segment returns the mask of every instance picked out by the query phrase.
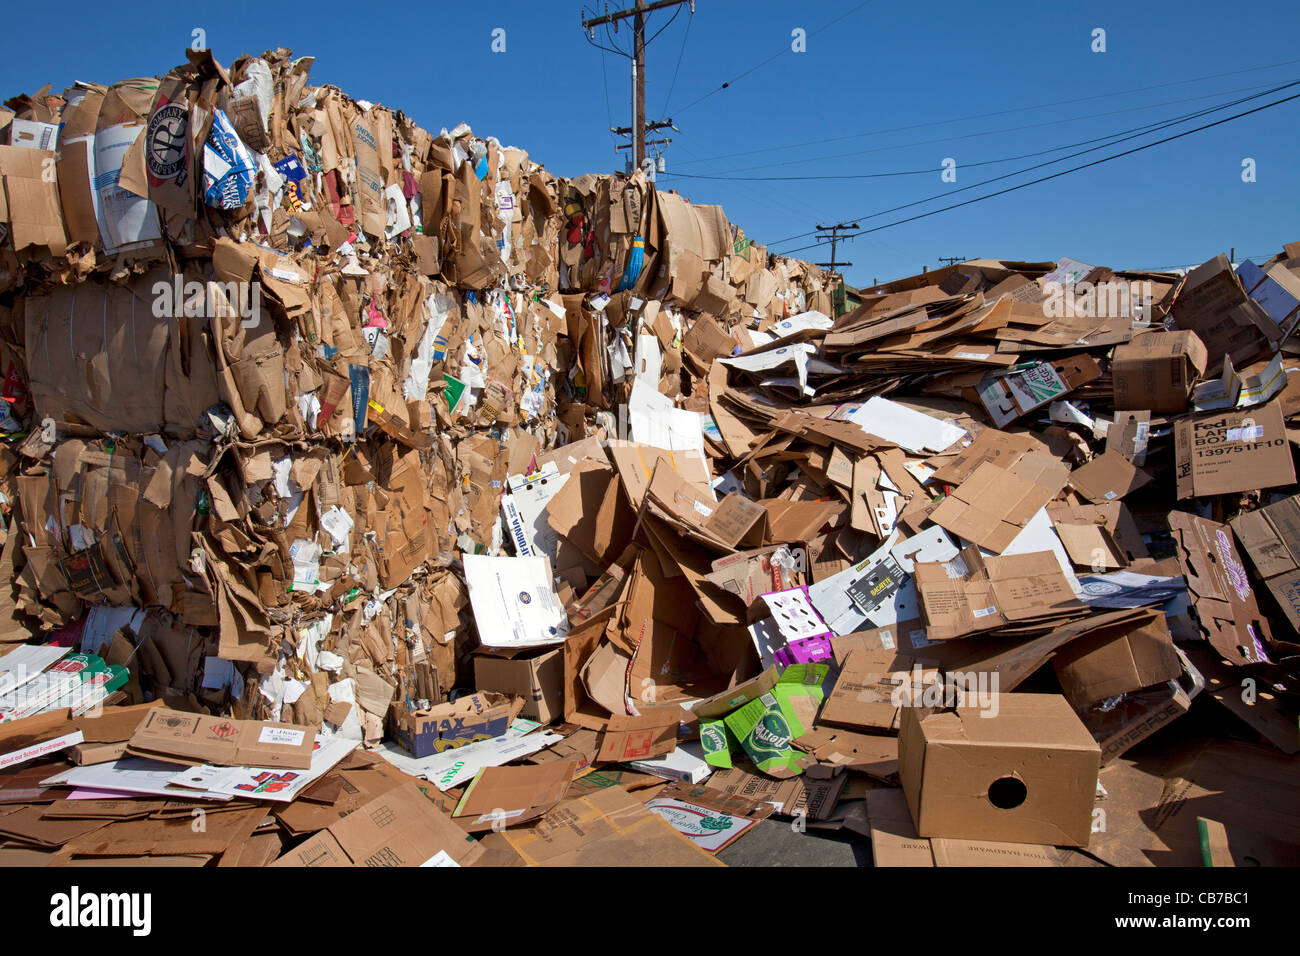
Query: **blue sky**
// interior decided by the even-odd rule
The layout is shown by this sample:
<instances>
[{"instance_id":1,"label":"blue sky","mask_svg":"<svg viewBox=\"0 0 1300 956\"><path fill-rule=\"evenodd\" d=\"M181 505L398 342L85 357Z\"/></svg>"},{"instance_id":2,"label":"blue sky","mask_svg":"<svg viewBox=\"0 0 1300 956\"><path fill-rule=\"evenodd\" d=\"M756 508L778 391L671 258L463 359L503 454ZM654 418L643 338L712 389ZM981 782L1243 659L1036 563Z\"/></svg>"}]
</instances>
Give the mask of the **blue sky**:
<instances>
[{"instance_id":1,"label":"blue sky","mask_svg":"<svg viewBox=\"0 0 1300 956\"><path fill-rule=\"evenodd\" d=\"M698 203L718 203L754 238L782 251L801 248L817 222L852 221L877 226L1099 158L1298 93L1298 86L978 189L955 190L1106 142L1099 139L1216 106L1300 79L1300 9L1292 2L1232 7L1196 0L1175 2L1053 4L831 0L697 0L695 14L652 13L648 29L664 31L648 46L647 114L677 121L659 188L674 188ZM609 126L629 124L629 61L588 46L580 29L581 3L564 0L499 0L496 4L440 2L399 7L321 1L297 8L235 2L186 8L175 3L117 6L70 0L59 8L65 27L54 44L43 21L14 25L0 67L0 92L6 97L51 83L57 91L78 79L107 83L131 76L161 74L180 61L197 28L222 63L278 45L316 58L312 79L404 111L431 131L466 120L477 132L523 148L558 175L622 168ZM936 267L941 256L1055 259L1064 255L1120 269L1192 265L1235 246L1238 256L1271 254L1300 234L1300 109L1300 99L1042 184L859 237L839 250L850 283L866 285ZM739 178L866 175L877 178L756 180ZM806 53L790 50L795 28L806 30ZM894 214L866 216L932 196L940 197ZM941 181L941 162L956 161L956 182ZM491 51L495 28L505 29L505 53ZM990 163L1072 144L1079 146L1011 162ZM1245 158L1255 160L1255 182L1241 181ZM1105 29L1105 53L1092 52L1096 28ZM804 248L794 254L822 261L828 250ZM630 30L624 26L613 40L629 50Z\"/></svg>"}]
</instances>

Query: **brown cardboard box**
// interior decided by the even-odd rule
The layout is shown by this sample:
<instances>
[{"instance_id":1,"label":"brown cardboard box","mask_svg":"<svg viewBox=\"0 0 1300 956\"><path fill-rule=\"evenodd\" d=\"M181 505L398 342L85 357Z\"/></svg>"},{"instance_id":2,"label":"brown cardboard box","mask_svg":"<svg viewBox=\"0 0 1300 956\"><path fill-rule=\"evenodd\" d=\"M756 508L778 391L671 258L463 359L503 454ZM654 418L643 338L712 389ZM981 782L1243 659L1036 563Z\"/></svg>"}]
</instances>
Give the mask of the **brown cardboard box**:
<instances>
[{"instance_id":1,"label":"brown cardboard box","mask_svg":"<svg viewBox=\"0 0 1300 956\"><path fill-rule=\"evenodd\" d=\"M912 707L903 710L900 734L899 774L919 836L1085 847L1089 843L1101 750L1063 696L1044 694L1000 694L996 716L983 716L978 706L934 713Z\"/></svg>"},{"instance_id":2,"label":"brown cardboard box","mask_svg":"<svg viewBox=\"0 0 1300 956\"><path fill-rule=\"evenodd\" d=\"M640 715L613 714L601 739L597 760L609 762L621 762L637 760L648 760L663 756L675 749L679 725L688 714L675 704L662 707L646 707Z\"/></svg>"},{"instance_id":3,"label":"brown cardboard box","mask_svg":"<svg viewBox=\"0 0 1300 956\"><path fill-rule=\"evenodd\" d=\"M475 687L523 699L521 716L546 724L563 716L563 690L564 668L562 648L556 647L509 657L481 650L474 655Z\"/></svg>"},{"instance_id":4,"label":"brown cardboard box","mask_svg":"<svg viewBox=\"0 0 1300 956\"><path fill-rule=\"evenodd\" d=\"M1116 347L1111 365L1115 410L1148 410L1154 412L1178 412L1186 409L1191 390L1199 375L1204 374L1207 362L1207 353L1204 345L1194 331L1186 330L1171 332L1152 332L1135 337L1130 343Z\"/></svg>"},{"instance_id":5,"label":"brown cardboard box","mask_svg":"<svg viewBox=\"0 0 1300 956\"><path fill-rule=\"evenodd\" d=\"M1027 624L1086 614L1087 607L1077 600L1054 555L1049 551L984 558L973 546L961 552L961 560L967 565L968 573L960 578L951 577L944 563L918 562L915 566L915 578L928 640L933 642L956 638L1017 623Z\"/></svg>"},{"instance_id":6,"label":"brown cardboard box","mask_svg":"<svg viewBox=\"0 0 1300 956\"><path fill-rule=\"evenodd\" d=\"M1118 702L1100 701L1085 709L1076 709L1088 730L1099 743L1102 750L1102 766L1106 765L1141 741L1152 735L1189 711L1193 700L1205 687L1205 679L1183 652L1174 646L1182 668L1177 679L1125 694Z\"/></svg>"},{"instance_id":7,"label":"brown cardboard box","mask_svg":"<svg viewBox=\"0 0 1300 956\"><path fill-rule=\"evenodd\" d=\"M1280 404L1276 401L1257 408L1220 412L1204 416L1183 419L1175 423L1175 442L1177 493L1179 499L1283 486L1296 482L1292 455Z\"/></svg>"},{"instance_id":8,"label":"brown cardboard box","mask_svg":"<svg viewBox=\"0 0 1300 956\"><path fill-rule=\"evenodd\" d=\"M1204 344L1207 354L1207 372L1217 375L1225 355L1231 358L1235 367L1242 368L1266 352L1271 341L1280 337L1280 332L1263 308L1248 297L1226 256L1219 255L1188 273L1173 305L1172 315L1179 328L1194 331Z\"/></svg>"},{"instance_id":9,"label":"brown cardboard box","mask_svg":"<svg viewBox=\"0 0 1300 956\"><path fill-rule=\"evenodd\" d=\"M523 705L522 699L489 692L480 692L416 712L406 710L402 701L394 701L389 712L390 729L399 742L416 757L422 757L476 741L496 737L505 733Z\"/></svg>"},{"instance_id":10,"label":"brown cardboard box","mask_svg":"<svg viewBox=\"0 0 1300 956\"><path fill-rule=\"evenodd\" d=\"M1075 708L1083 708L1095 702L1171 680L1180 676L1182 668L1162 613L1152 609L1144 621L1125 634L1100 633L1085 636L1066 645L1057 652L1052 663L1066 697Z\"/></svg>"}]
</instances>

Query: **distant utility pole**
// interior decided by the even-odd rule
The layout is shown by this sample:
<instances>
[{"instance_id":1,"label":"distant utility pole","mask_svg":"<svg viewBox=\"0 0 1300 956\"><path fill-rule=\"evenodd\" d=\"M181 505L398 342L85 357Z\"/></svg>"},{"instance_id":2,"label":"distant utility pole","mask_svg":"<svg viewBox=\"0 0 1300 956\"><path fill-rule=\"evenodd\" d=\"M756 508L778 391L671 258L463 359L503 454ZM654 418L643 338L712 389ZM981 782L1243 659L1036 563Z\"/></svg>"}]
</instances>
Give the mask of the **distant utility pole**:
<instances>
[{"instance_id":1,"label":"distant utility pole","mask_svg":"<svg viewBox=\"0 0 1300 956\"><path fill-rule=\"evenodd\" d=\"M839 266L853 266L852 262L837 261L836 249L838 241L851 239L858 235L859 226L856 222L851 224L840 223L833 226L817 225L818 240L829 238L831 246L831 261L814 263L819 266L828 268L833 272L837 271Z\"/></svg>"},{"instance_id":2,"label":"distant utility pole","mask_svg":"<svg viewBox=\"0 0 1300 956\"><path fill-rule=\"evenodd\" d=\"M953 265L957 263L967 261L967 257L938 257L938 261L942 262L948 265Z\"/></svg>"},{"instance_id":3,"label":"distant utility pole","mask_svg":"<svg viewBox=\"0 0 1300 956\"><path fill-rule=\"evenodd\" d=\"M629 17L633 18L634 37L632 63L633 109L633 126L613 129L621 135L632 135L635 161L634 168L640 168L646 156L645 131L672 127L672 120L647 124L645 116L645 15L651 12L688 3L694 14L694 0L636 0L632 8L582 20L582 25L589 37L589 41L594 43L595 27L614 23L616 30L618 22Z\"/></svg>"}]
</instances>

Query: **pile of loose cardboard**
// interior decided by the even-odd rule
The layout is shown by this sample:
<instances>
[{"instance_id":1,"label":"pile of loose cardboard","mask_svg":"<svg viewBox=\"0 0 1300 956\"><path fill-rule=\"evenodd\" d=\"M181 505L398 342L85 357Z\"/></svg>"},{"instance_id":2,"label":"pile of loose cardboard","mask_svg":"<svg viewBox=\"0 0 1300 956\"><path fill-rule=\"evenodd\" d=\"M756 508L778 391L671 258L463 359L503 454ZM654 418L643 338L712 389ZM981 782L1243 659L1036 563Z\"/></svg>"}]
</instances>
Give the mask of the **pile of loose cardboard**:
<instances>
[{"instance_id":1,"label":"pile of loose cardboard","mask_svg":"<svg viewBox=\"0 0 1300 956\"><path fill-rule=\"evenodd\" d=\"M880 866L1185 864L1203 841L1215 862L1295 860L1300 830L1287 802L1300 747L1300 517L1292 445L1299 438L1300 243L1259 264L1217 257L1186 274L1123 272L1078 261L973 260L865 290L832 289L832 276L754 244L715 207L657 190L645 173L554 178L524 152L461 127L433 136L402 114L309 82L311 61L277 49L224 67L203 50L163 77L12 98L0 112L0 433L0 494L9 517L0 565L0 864L123 861L161 865L719 865L773 815L867 839ZM1276 791L1269 820L1245 812L1260 779ZM1194 789L1205 820L1164 812Z\"/></svg>"}]
</instances>

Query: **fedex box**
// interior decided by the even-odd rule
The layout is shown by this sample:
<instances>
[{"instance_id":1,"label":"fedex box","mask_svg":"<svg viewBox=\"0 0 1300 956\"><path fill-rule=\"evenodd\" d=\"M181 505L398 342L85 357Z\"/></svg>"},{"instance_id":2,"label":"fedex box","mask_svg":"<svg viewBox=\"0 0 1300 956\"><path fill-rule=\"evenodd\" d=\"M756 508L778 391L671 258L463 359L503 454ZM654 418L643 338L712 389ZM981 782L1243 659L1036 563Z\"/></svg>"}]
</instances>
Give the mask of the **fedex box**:
<instances>
[{"instance_id":1,"label":"fedex box","mask_svg":"<svg viewBox=\"0 0 1300 956\"><path fill-rule=\"evenodd\" d=\"M902 710L899 745L899 776L919 836L1083 847L1089 843L1101 749L1062 695L1042 694L997 694L996 709L967 706L944 712L911 707Z\"/></svg>"}]
</instances>

